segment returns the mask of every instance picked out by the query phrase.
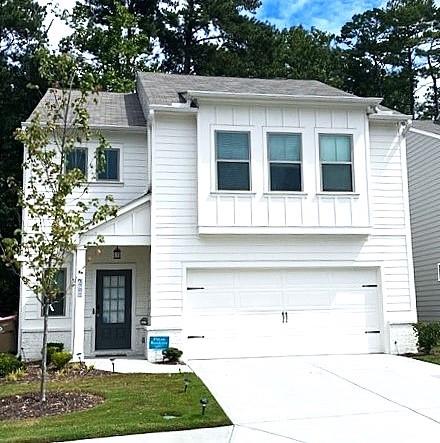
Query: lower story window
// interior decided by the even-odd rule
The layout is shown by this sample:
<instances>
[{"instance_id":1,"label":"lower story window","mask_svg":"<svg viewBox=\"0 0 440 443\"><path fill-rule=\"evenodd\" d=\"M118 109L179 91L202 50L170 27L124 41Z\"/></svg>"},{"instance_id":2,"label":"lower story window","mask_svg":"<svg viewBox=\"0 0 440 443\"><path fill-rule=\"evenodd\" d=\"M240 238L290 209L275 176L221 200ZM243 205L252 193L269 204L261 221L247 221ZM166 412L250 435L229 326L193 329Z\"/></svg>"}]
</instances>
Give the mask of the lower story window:
<instances>
[{"instance_id":1,"label":"lower story window","mask_svg":"<svg viewBox=\"0 0 440 443\"><path fill-rule=\"evenodd\" d=\"M49 316L65 316L65 309L66 303L65 299L66 295L66 269L60 269L57 274L56 280L58 291L56 298L52 303L49 309Z\"/></svg>"}]
</instances>

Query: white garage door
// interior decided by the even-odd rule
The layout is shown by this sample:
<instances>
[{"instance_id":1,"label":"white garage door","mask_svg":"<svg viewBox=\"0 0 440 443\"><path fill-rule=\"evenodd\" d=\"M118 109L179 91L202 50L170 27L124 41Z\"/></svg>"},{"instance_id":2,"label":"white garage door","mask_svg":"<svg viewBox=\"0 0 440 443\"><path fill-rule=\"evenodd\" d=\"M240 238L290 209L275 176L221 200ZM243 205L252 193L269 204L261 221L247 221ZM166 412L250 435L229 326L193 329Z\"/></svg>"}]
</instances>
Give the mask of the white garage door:
<instances>
[{"instance_id":1,"label":"white garage door","mask_svg":"<svg viewBox=\"0 0 440 443\"><path fill-rule=\"evenodd\" d=\"M292 355L383 352L382 328L376 269L337 268L336 269L193 269L188 271L188 282L184 311L186 343L185 352L187 358L201 358Z\"/></svg>"}]
</instances>

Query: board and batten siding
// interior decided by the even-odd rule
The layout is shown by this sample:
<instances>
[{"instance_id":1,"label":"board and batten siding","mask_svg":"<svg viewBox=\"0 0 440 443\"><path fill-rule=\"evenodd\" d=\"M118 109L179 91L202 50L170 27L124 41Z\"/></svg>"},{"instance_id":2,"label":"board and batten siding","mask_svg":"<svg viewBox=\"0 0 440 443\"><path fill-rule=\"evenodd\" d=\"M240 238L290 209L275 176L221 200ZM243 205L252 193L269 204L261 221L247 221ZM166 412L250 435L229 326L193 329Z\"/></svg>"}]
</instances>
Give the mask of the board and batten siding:
<instances>
[{"instance_id":1,"label":"board and batten siding","mask_svg":"<svg viewBox=\"0 0 440 443\"><path fill-rule=\"evenodd\" d=\"M439 171L440 157L440 139L409 131L407 138L407 152L409 187L409 197L411 216L411 225L413 248L415 280L418 314L421 321L440 320L440 284L438 280L437 265L440 261L440 175Z\"/></svg>"},{"instance_id":2,"label":"board and batten siding","mask_svg":"<svg viewBox=\"0 0 440 443\"><path fill-rule=\"evenodd\" d=\"M215 228L220 228L223 233L245 232L250 234L250 227L258 234L275 230L286 233L323 232L323 228L339 229L368 228L370 224L367 185L365 148L366 144L366 114L359 110L282 107L266 106L237 106L200 103L198 117L198 135L199 141L198 166L199 182L198 197L199 232L217 232ZM217 192L216 187L214 134L216 130L224 130L245 131L250 133L251 165L251 192L237 193ZM354 187L355 195L320 193L319 155L318 138L323 133L351 135L353 140L354 174ZM269 192L269 181L266 138L270 132L287 132L301 134L302 144L302 164L303 192Z\"/></svg>"},{"instance_id":3,"label":"board and batten siding","mask_svg":"<svg viewBox=\"0 0 440 443\"><path fill-rule=\"evenodd\" d=\"M370 210L372 226L371 235L291 235L259 234L234 235L228 234L200 235L198 229L198 175L197 119L196 115L177 115L156 113L152 126L152 189L151 306L152 328L176 330L184 328L183 319L186 269L209 266L252 267L277 266L281 268L296 266L328 266L335 263L351 266L381 266L381 288L385 323L407 324L416 320L413 284L408 210L405 206L406 190L406 177L401 174L406 168L404 147L395 124L369 124L371 143L365 144L370 151L365 166L369 173L368 178L370 194L364 204L371 202ZM284 108L272 109L267 118L284 115L294 119L298 114L291 116ZM316 172L312 175L304 179L316 183ZM349 117L341 117L341 126ZM328 121L318 113L322 121ZM334 114L326 113L327 117Z\"/></svg>"}]
</instances>

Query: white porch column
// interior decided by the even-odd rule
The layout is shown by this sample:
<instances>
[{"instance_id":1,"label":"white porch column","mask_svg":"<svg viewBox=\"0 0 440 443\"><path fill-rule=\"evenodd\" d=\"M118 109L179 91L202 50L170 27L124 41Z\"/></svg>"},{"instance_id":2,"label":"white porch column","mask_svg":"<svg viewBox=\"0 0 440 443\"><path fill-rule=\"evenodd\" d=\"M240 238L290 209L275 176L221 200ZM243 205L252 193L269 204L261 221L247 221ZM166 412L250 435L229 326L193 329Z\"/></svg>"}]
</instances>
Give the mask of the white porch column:
<instances>
[{"instance_id":1,"label":"white porch column","mask_svg":"<svg viewBox=\"0 0 440 443\"><path fill-rule=\"evenodd\" d=\"M80 245L77 249L75 254L73 279L74 285L72 293L73 297L73 328L72 332L73 338L73 343L72 347L73 359L77 361L81 358L82 360L84 356L84 331L85 321L84 317L85 313L85 278L86 256L86 247Z\"/></svg>"}]
</instances>

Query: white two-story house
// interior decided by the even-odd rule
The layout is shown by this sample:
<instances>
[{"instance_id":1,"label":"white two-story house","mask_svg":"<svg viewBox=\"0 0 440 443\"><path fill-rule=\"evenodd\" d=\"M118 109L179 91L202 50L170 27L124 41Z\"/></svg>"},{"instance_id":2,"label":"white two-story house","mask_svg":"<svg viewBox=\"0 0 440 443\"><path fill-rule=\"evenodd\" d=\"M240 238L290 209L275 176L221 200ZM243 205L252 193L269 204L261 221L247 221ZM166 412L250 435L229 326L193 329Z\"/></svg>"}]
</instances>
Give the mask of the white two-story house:
<instances>
[{"instance_id":1,"label":"white two-story house","mask_svg":"<svg viewBox=\"0 0 440 443\"><path fill-rule=\"evenodd\" d=\"M91 183L91 196L113 195L120 208L117 216L84 234L60 278L61 292L65 291L64 301L51 313L49 341L62 341L76 356L123 355L145 354L151 361L160 357L160 347L173 346L182 349L186 358L352 353L401 353L415 350L412 325L416 317L408 202L405 135L408 117L380 107L380 99L357 97L315 81L242 79L138 73L136 94L103 93L97 104L90 105L90 124L100 129L110 143L105 171ZM41 346L42 318L37 300L22 287L20 314L20 346L28 358L38 357ZM78 147L76 167L86 167L94 148L92 144ZM99 234L105 238L101 247L84 246Z\"/></svg>"}]
</instances>

